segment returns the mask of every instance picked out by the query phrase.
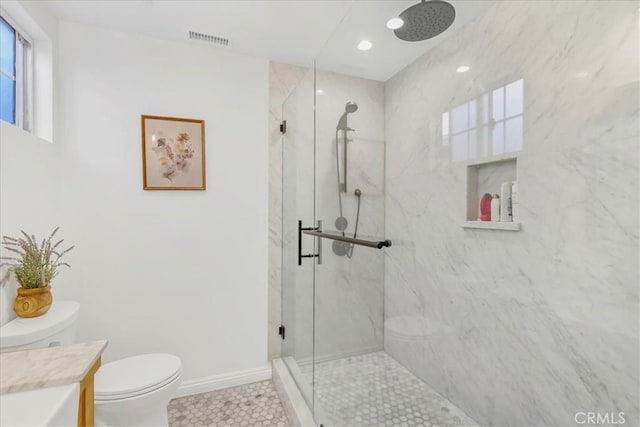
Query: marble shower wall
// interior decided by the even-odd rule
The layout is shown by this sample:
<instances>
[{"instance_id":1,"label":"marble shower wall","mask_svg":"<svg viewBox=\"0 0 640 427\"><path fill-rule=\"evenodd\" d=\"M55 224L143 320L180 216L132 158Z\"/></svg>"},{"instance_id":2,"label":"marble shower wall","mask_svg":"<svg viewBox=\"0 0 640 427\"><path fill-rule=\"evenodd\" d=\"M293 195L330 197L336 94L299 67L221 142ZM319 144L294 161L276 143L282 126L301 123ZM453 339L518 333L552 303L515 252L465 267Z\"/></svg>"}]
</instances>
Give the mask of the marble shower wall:
<instances>
[{"instance_id":1,"label":"marble shower wall","mask_svg":"<svg viewBox=\"0 0 640 427\"><path fill-rule=\"evenodd\" d=\"M414 336L407 340L385 333L385 350L483 426L575 425L575 412L625 413L626 425L638 425L639 380L638 299L638 222L639 206L638 163L639 120L638 45L638 2L499 2L386 83L386 233L395 244L386 253L385 278L385 326ZM466 208L466 164L455 158L460 151L442 139L442 114L516 79L523 79L522 148L512 154L517 156L522 232L462 229ZM472 68L462 75L454 71L462 64Z\"/></svg>"},{"instance_id":2,"label":"marble shower wall","mask_svg":"<svg viewBox=\"0 0 640 427\"><path fill-rule=\"evenodd\" d=\"M282 162L282 262L281 266L282 286L282 323L286 328L286 338L282 343L282 356L287 363L293 358L297 361L312 359L314 346L313 318L314 314L313 300L314 296L313 290L314 268L313 259L304 259L302 265L298 265L297 259L298 243L298 221L302 221L303 226L310 227L314 221L314 201L313 197L314 163L314 74L312 69L308 69L302 79L283 105L283 116L287 123L287 129L283 139ZM313 237L303 236L302 249L304 254L313 253Z\"/></svg>"},{"instance_id":3,"label":"marble shower wall","mask_svg":"<svg viewBox=\"0 0 640 427\"><path fill-rule=\"evenodd\" d=\"M272 359L280 357L281 349L281 341L277 331L281 323L281 262L282 240L282 136L279 129L282 118L282 105L308 71L308 69L283 63L271 62L269 66L269 94L270 104L269 127L269 244L268 248L269 266L268 321L268 358Z\"/></svg>"},{"instance_id":4,"label":"marble shower wall","mask_svg":"<svg viewBox=\"0 0 640 427\"><path fill-rule=\"evenodd\" d=\"M340 216L336 153L336 127L348 101L358 104L358 110L348 115L348 126L355 130L348 132L347 154L347 190L341 194L342 215L349 221L345 233L352 236L355 230L357 214L357 197L353 194L356 189L361 189L358 235L384 236L384 83L320 70L316 74L316 89L323 93L316 96L316 140L315 165L316 220L323 220L323 230L336 230L335 220ZM361 246L354 247L351 258L336 255L331 248L334 241L323 239L322 264L315 267L315 351L316 361L383 349L383 335L384 251ZM338 152L342 163L342 135L338 135Z\"/></svg>"}]
</instances>

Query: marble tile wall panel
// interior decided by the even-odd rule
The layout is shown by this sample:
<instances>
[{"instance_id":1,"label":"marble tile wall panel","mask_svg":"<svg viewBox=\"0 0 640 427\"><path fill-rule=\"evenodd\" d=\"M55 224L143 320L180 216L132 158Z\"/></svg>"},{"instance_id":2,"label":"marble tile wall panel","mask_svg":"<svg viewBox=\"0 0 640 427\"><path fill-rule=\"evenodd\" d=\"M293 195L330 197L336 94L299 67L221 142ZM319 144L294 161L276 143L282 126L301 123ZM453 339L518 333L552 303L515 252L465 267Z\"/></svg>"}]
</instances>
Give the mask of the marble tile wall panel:
<instances>
[{"instance_id":1,"label":"marble tile wall panel","mask_svg":"<svg viewBox=\"0 0 640 427\"><path fill-rule=\"evenodd\" d=\"M639 425L638 250L639 187L638 182L639 103L638 62L638 3L632 2L533 1L529 2L499 2L386 83L386 234L395 242L385 259L385 323L395 331L412 331L412 340L385 335L385 350L482 425L547 426L575 425L575 412L625 413L627 425ZM451 147L442 143L442 114L516 78L524 79L523 146L517 153L522 232L464 230L460 226L465 214L466 164L452 161ZM454 72L459 65L470 65L471 71L461 74ZM422 324L433 326L419 333Z\"/></svg>"},{"instance_id":2,"label":"marble tile wall panel","mask_svg":"<svg viewBox=\"0 0 640 427\"><path fill-rule=\"evenodd\" d=\"M313 259L305 259L299 267L297 258L298 244L298 220L302 221L304 227L310 227L314 220L313 182L314 178L314 120L313 115L314 81L313 70L308 70L302 79L283 105L284 116L287 121L287 131L283 140L282 160L282 298L282 321L286 328L286 338L282 343L282 357L290 356L298 360L313 358L313 297ZM302 246L303 253L308 254L313 252L313 237L303 235Z\"/></svg>"},{"instance_id":3,"label":"marble tile wall panel","mask_svg":"<svg viewBox=\"0 0 640 427\"><path fill-rule=\"evenodd\" d=\"M384 83L322 71L316 73L316 88L323 91L316 98L316 180L315 184L316 202L316 219L323 220L323 229L336 230L335 221L340 215L336 155L336 127L348 101L358 104L358 110L348 115L348 127L355 130L348 133L347 191L341 195L342 215L348 220L347 235L354 233L357 215L357 198L354 194L356 187L361 190L358 235L384 236ZM356 246L351 258L335 255L332 249L333 241L324 239L322 264L316 266L315 277L315 354L317 360L381 349L383 344L383 310L384 254L382 250ZM338 136L339 159L342 160L342 132Z\"/></svg>"},{"instance_id":4,"label":"marble tile wall panel","mask_svg":"<svg viewBox=\"0 0 640 427\"><path fill-rule=\"evenodd\" d=\"M269 240L268 255L269 259L268 326L268 353L269 359L280 357L281 344L278 329L281 323L281 277L282 223L282 136L279 129L283 113L283 104L309 69L296 66L272 61L269 67L270 112L269 119Z\"/></svg>"}]
</instances>

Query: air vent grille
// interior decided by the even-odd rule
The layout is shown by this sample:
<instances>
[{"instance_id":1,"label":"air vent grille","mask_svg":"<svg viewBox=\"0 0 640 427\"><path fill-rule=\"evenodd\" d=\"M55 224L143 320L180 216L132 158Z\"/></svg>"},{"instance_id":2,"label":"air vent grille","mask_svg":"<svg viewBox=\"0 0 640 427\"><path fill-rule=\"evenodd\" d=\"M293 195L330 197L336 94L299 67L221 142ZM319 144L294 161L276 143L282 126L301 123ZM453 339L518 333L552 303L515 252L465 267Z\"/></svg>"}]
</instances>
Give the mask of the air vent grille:
<instances>
[{"instance_id":1,"label":"air vent grille","mask_svg":"<svg viewBox=\"0 0 640 427\"><path fill-rule=\"evenodd\" d=\"M189 39L199 41L216 44L223 46L229 46L229 39L222 37L212 35L193 31L189 31Z\"/></svg>"}]
</instances>

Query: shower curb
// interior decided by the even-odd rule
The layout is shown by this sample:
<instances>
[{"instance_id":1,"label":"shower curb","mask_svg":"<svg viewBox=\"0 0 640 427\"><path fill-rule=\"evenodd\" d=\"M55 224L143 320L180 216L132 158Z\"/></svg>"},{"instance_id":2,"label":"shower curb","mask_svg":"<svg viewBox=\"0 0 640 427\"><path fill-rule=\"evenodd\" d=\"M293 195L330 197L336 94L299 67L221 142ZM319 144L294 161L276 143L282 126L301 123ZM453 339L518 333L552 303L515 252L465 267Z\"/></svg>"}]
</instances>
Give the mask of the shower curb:
<instances>
[{"instance_id":1,"label":"shower curb","mask_svg":"<svg viewBox=\"0 0 640 427\"><path fill-rule=\"evenodd\" d=\"M317 426L313 416L312 412L305 401L288 369L282 359L272 359L272 381L280 399L288 419L292 426L297 427L313 427Z\"/></svg>"}]
</instances>

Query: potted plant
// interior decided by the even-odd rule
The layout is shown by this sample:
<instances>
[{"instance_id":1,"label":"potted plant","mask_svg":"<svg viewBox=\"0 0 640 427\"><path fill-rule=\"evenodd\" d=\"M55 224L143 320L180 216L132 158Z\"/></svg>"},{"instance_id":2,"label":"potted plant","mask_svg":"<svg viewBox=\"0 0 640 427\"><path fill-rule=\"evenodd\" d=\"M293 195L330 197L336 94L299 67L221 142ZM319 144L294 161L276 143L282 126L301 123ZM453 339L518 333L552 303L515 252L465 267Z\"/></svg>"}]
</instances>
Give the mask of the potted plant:
<instances>
[{"instance_id":1,"label":"potted plant","mask_svg":"<svg viewBox=\"0 0 640 427\"><path fill-rule=\"evenodd\" d=\"M21 287L18 288L14 308L17 315L21 317L36 317L42 315L48 311L52 303L51 286L51 281L58 274L57 268L70 265L59 260L75 246L72 246L64 250L58 249L63 241L51 242L59 229L58 226L47 239L43 239L39 246L35 235L30 236L21 229L22 237L18 238L3 236L2 243L8 251L13 252L12 256L6 257L0 257L0 259L7 260Z\"/></svg>"}]
</instances>

